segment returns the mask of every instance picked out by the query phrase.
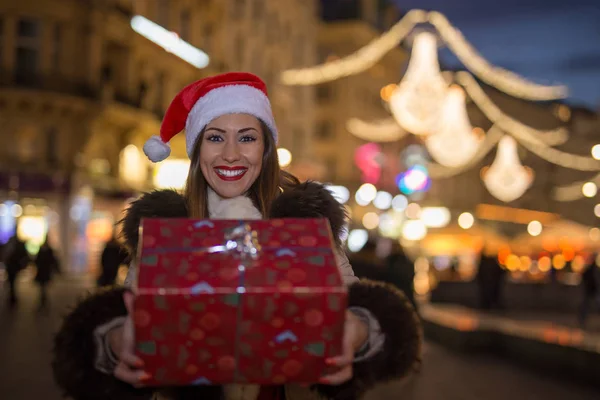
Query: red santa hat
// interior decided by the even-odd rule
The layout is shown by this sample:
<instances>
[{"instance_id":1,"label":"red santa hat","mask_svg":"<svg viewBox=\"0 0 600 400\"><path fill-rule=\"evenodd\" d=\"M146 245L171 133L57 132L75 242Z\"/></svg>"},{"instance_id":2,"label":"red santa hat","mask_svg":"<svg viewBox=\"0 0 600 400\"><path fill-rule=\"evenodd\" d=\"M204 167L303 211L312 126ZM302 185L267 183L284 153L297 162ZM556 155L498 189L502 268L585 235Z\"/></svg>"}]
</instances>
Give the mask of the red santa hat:
<instances>
[{"instance_id":1,"label":"red santa hat","mask_svg":"<svg viewBox=\"0 0 600 400\"><path fill-rule=\"evenodd\" d=\"M171 150L168 141L185 128L186 134L186 148L188 157L192 157L193 147L203 128L214 119L226 114L241 113L253 115L268 126L277 144L278 133L267 94L266 84L259 78L251 73L235 72L217 75L197 81L187 86L176 95L167 110L160 128L160 136L153 136L144 144L143 151L151 161L158 162L168 158Z\"/></svg>"}]
</instances>

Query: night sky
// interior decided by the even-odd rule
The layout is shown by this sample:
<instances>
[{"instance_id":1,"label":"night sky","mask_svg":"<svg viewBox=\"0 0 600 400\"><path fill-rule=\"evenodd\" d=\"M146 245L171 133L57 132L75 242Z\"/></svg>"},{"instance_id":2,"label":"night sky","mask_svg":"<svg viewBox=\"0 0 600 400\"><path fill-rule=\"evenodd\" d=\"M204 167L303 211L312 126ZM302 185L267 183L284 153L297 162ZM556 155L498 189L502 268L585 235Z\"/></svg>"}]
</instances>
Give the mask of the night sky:
<instances>
[{"instance_id":1,"label":"night sky","mask_svg":"<svg viewBox=\"0 0 600 400\"><path fill-rule=\"evenodd\" d=\"M414 8L440 11L451 21L489 62L520 74L537 83L546 84L564 84L569 87L570 95L566 101L570 104L600 110L600 0L504 0L500 1L478 0L392 0L404 12ZM462 69L462 64L449 51L443 50L440 55L440 63L451 69Z\"/></svg>"}]
</instances>

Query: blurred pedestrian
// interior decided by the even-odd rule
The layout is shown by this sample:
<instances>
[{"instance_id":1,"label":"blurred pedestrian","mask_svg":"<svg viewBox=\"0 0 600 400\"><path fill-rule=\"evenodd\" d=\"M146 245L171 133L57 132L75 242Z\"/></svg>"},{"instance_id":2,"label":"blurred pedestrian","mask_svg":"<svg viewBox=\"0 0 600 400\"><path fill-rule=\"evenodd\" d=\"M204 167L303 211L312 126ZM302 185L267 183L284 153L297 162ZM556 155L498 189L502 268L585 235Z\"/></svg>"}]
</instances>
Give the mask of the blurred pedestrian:
<instances>
[{"instance_id":1,"label":"blurred pedestrian","mask_svg":"<svg viewBox=\"0 0 600 400\"><path fill-rule=\"evenodd\" d=\"M402 247L395 241L393 248L386 260L386 265L384 275L384 281L393 285L402 291L410 301L415 309L417 311L417 306L414 293L414 286L415 270L413 261L406 255Z\"/></svg>"},{"instance_id":2,"label":"blurred pedestrian","mask_svg":"<svg viewBox=\"0 0 600 400\"><path fill-rule=\"evenodd\" d=\"M4 249L5 265L7 277L7 281L9 286L9 296L8 303L11 308L14 308L18 302L18 298L16 288L16 283L19 272L26 268L30 261L29 253L26 251L25 243L18 238L16 234L14 236L10 238Z\"/></svg>"},{"instance_id":3,"label":"blurred pedestrian","mask_svg":"<svg viewBox=\"0 0 600 400\"><path fill-rule=\"evenodd\" d=\"M588 264L582 275L581 285L583 289L583 300L581 305L579 315L579 322L581 327L584 328L592 308L595 307L597 311L600 310L600 300L598 284L597 269L594 261L596 257L594 257L592 262Z\"/></svg>"},{"instance_id":4,"label":"blurred pedestrian","mask_svg":"<svg viewBox=\"0 0 600 400\"><path fill-rule=\"evenodd\" d=\"M55 273L60 273L60 269L59 262L52 248L49 244L47 238L46 238L39 251L35 259L35 263L37 270L35 278L35 282L39 285L40 289L39 307L38 308L40 311L48 308L48 304L47 287Z\"/></svg>"},{"instance_id":5,"label":"blurred pedestrian","mask_svg":"<svg viewBox=\"0 0 600 400\"><path fill-rule=\"evenodd\" d=\"M109 241L106 243L101 255L101 272L96 284L100 287L114 285L118 272L120 266L128 263L128 254L117 238L116 232L113 231L113 233Z\"/></svg>"}]
</instances>

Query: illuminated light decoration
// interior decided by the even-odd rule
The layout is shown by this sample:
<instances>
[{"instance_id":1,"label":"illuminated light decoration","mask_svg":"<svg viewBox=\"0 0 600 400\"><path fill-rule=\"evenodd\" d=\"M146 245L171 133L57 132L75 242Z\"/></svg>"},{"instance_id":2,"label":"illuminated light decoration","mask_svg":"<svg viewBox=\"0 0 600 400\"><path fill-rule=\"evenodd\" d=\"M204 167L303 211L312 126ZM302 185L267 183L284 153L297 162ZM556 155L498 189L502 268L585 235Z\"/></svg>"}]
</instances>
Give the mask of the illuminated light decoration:
<instances>
[{"instance_id":1,"label":"illuminated light decoration","mask_svg":"<svg viewBox=\"0 0 600 400\"><path fill-rule=\"evenodd\" d=\"M386 210L390 208L391 207L393 198L391 194L387 192L383 191L378 191L375 198L373 201L373 205L377 208L381 210Z\"/></svg>"},{"instance_id":2,"label":"illuminated light decoration","mask_svg":"<svg viewBox=\"0 0 600 400\"><path fill-rule=\"evenodd\" d=\"M600 241L600 229L595 227L596 228L591 228L589 232L589 238L593 241ZM599 262L599 266L600 268L600 264ZM600 255L599 256L600 258Z\"/></svg>"},{"instance_id":3,"label":"illuminated light decoration","mask_svg":"<svg viewBox=\"0 0 600 400\"><path fill-rule=\"evenodd\" d=\"M419 204L415 203L411 203L406 207L405 212L406 217L410 218L411 219L420 219L422 210Z\"/></svg>"},{"instance_id":4,"label":"illuminated light decoration","mask_svg":"<svg viewBox=\"0 0 600 400\"><path fill-rule=\"evenodd\" d=\"M385 86L381 88L380 92L380 96L384 102L389 102L390 99L393 93L396 89L397 85L392 83Z\"/></svg>"},{"instance_id":5,"label":"illuminated light decoration","mask_svg":"<svg viewBox=\"0 0 600 400\"><path fill-rule=\"evenodd\" d=\"M382 155L381 148L376 143L367 143L357 148L355 152L355 163L362 173L362 181L364 182L373 184L378 182L381 176L381 161Z\"/></svg>"},{"instance_id":6,"label":"illuminated light decoration","mask_svg":"<svg viewBox=\"0 0 600 400\"><path fill-rule=\"evenodd\" d=\"M500 108L494 104L471 74L464 71L460 71L455 74L456 79L465 89L469 96L486 117L504 131L511 134L521 141L527 141L533 144L553 146L565 143L569 137L567 130L563 128L559 128L547 131L535 129L520 122L502 112Z\"/></svg>"},{"instance_id":7,"label":"illuminated light decoration","mask_svg":"<svg viewBox=\"0 0 600 400\"><path fill-rule=\"evenodd\" d=\"M379 121L367 122L357 118L353 118L347 121L346 128L351 134L359 138L367 141L382 142L395 142L401 139L409 133L403 130L393 118L384 119Z\"/></svg>"},{"instance_id":8,"label":"illuminated light decoration","mask_svg":"<svg viewBox=\"0 0 600 400\"><path fill-rule=\"evenodd\" d=\"M362 206L365 206L375 199L377 192L377 190L374 185L370 184L371 183L366 183L361 186L357 191L355 195L355 199L357 203Z\"/></svg>"},{"instance_id":9,"label":"illuminated light decoration","mask_svg":"<svg viewBox=\"0 0 600 400\"><path fill-rule=\"evenodd\" d=\"M23 213L23 209L21 205L17 204L13 204L11 207L11 213L12 217L17 218L21 217Z\"/></svg>"},{"instance_id":10,"label":"illuminated light decoration","mask_svg":"<svg viewBox=\"0 0 600 400\"><path fill-rule=\"evenodd\" d=\"M284 168L290 165L292 161L292 155L290 151L288 149L284 148L278 148L277 150L277 154L279 162L280 167Z\"/></svg>"},{"instance_id":11,"label":"illuminated light decoration","mask_svg":"<svg viewBox=\"0 0 600 400\"><path fill-rule=\"evenodd\" d=\"M594 208L594 213L596 217L600 218L600 204L596 204Z\"/></svg>"},{"instance_id":12,"label":"illuminated light decoration","mask_svg":"<svg viewBox=\"0 0 600 400\"><path fill-rule=\"evenodd\" d=\"M448 225L450 221L451 217L450 212L447 208L443 207L426 207L422 209L420 218L427 227L432 228L442 228Z\"/></svg>"},{"instance_id":13,"label":"illuminated light decoration","mask_svg":"<svg viewBox=\"0 0 600 400\"><path fill-rule=\"evenodd\" d=\"M432 163L427 164L427 169L430 177L435 179L452 177L462 173L468 169L478 164L497 144L505 134L504 132L494 125L488 130L488 131L479 147L477 151L466 164L459 167L452 168Z\"/></svg>"},{"instance_id":14,"label":"illuminated light decoration","mask_svg":"<svg viewBox=\"0 0 600 400\"><path fill-rule=\"evenodd\" d=\"M527 227L527 230L530 235L535 237L540 235L541 234L543 229L542 224L538 221L534 220L529 223Z\"/></svg>"},{"instance_id":15,"label":"illuminated light decoration","mask_svg":"<svg viewBox=\"0 0 600 400\"><path fill-rule=\"evenodd\" d=\"M567 87L563 85L549 86L542 85L530 82L512 72L490 65L473 47L464 37L461 32L452 25L445 16L438 12L433 11L428 14L428 21L435 27L449 47L453 52L468 69L472 71L483 81L510 95L521 98L531 100L552 100L566 98L568 94Z\"/></svg>"},{"instance_id":16,"label":"illuminated light decoration","mask_svg":"<svg viewBox=\"0 0 600 400\"><path fill-rule=\"evenodd\" d=\"M420 165L415 165L403 173L399 174L396 181L397 185L401 192L407 195L414 194L412 193L426 191L429 187L431 182L428 176L426 168Z\"/></svg>"},{"instance_id":17,"label":"illuminated light decoration","mask_svg":"<svg viewBox=\"0 0 600 400\"><path fill-rule=\"evenodd\" d=\"M561 218L562 217L558 214L526 209L521 209L512 207L487 204L479 204L476 208L476 214L477 218L484 220L507 222L519 224L528 224L530 221L535 220L547 225Z\"/></svg>"},{"instance_id":18,"label":"illuminated light decoration","mask_svg":"<svg viewBox=\"0 0 600 400\"><path fill-rule=\"evenodd\" d=\"M582 194L586 197L590 198L594 197L597 193L597 185L593 182L586 182L582 187Z\"/></svg>"},{"instance_id":19,"label":"illuminated light decoration","mask_svg":"<svg viewBox=\"0 0 600 400\"><path fill-rule=\"evenodd\" d=\"M119 162L119 176L121 180L130 186L136 188L142 188L146 183L148 176L148 164L147 159L139 149L135 145L131 144L125 147L121 152Z\"/></svg>"},{"instance_id":20,"label":"illuminated light decoration","mask_svg":"<svg viewBox=\"0 0 600 400\"><path fill-rule=\"evenodd\" d=\"M491 194L498 199L504 202L510 202L516 200L524 194L533 182L534 175L532 170L525 167L521 164L518 157L516 140L509 136L504 136L500 141L498 145L496 157L491 166L482 173L482 178L486 187Z\"/></svg>"},{"instance_id":21,"label":"illuminated light decoration","mask_svg":"<svg viewBox=\"0 0 600 400\"><path fill-rule=\"evenodd\" d=\"M459 215L458 222L459 226L463 229L469 229L474 225L474 221L475 221L474 217L471 213L467 212L464 212Z\"/></svg>"},{"instance_id":22,"label":"illuminated light decoration","mask_svg":"<svg viewBox=\"0 0 600 400\"><path fill-rule=\"evenodd\" d=\"M159 189L166 188L171 188L179 190L184 188L186 183L190 165L190 160L174 159L172 160L164 160L163 162L155 164L153 180L154 185Z\"/></svg>"},{"instance_id":23,"label":"illuminated light decoration","mask_svg":"<svg viewBox=\"0 0 600 400\"><path fill-rule=\"evenodd\" d=\"M140 15L137 15L132 18L130 23L133 30L149 40L197 68L201 69L207 67L210 60L207 54L199 49L184 41L174 32L169 31L161 26L146 18Z\"/></svg>"},{"instance_id":24,"label":"illuminated light decoration","mask_svg":"<svg viewBox=\"0 0 600 400\"><path fill-rule=\"evenodd\" d=\"M592 157L596 160L600 160L600 144L597 144L592 147L591 152Z\"/></svg>"},{"instance_id":25,"label":"illuminated light decoration","mask_svg":"<svg viewBox=\"0 0 600 400\"><path fill-rule=\"evenodd\" d=\"M422 239L426 236L427 232L427 228L424 223L420 220L409 220L404 223L402 230L402 237L407 240L412 241L418 241Z\"/></svg>"},{"instance_id":26,"label":"illuminated light decoration","mask_svg":"<svg viewBox=\"0 0 600 400\"><path fill-rule=\"evenodd\" d=\"M366 229L371 230L376 229L379 224L379 215L373 212L368 212L363 216L362 221L363 225Z\"/></svg>"},{"instance_id":27,"label":"illuminated light decoration","mask_svg":"<svg viewBox=\"0 0 600 400\"><path fill-rule=\"evenodd\" d=\"M347 203L350 197L350 192L346 187L337 185L326 185L326 189L330 191L331 192L333 197L341 204L343 204Z\"/></svg>"},{"instance_id":28,"label":"illuminated light decoration","mask_svg":"<svg viewBox=\"0 0 600 400\"><path fill-rule=\"evenodd\" d=\"M292 69L284 71L281 76L282 83L286 85L312 85L331 81L362 72L376 64L386 54L397 46L412 30L416 23L423 23L427 21L427 13L422 10L411 10L405 16L386 32L365 46L349 56L312 67L297 69Z\"/></svg>"},{"instance_id":29,"label":"illuminated light decoration","mask_svg":"<svg viewBox=\"0 0 600 400\"><path fill-rule=\"evenodd\" d=\"M408 205L408 199L403 195L396 195L392 200L392 206L395 211L399 211L400 212L405 210Z\"/></svg>"},{"instance_id":30,"label":"illuminated light decoration","mask_svg":"<svg viewBox=\"0 0 600 400\"><path fill-rule=\"evenodd\" d=\"M404 214L400 212L388 212L381 215L380 214L379 221L378 231L381 236L388 238L395 239L399 238L402 232L402 228L404 220Z\"/></svg>"},{"instance_id":31,"label":"illuminated light decoration","mask_svg":"<svg viewBox=\"0 0 600 400\"><path fill-rule=\"evenodd\" d=\"M473 128L469 120L466 109L466 100L464 90L458 86L453 86L449 89L443 104L440 127L425 138L425 143L430 155L440 164L448 167L455 168L465 165L474 157L478 150L483 138L473 133Z\"/></svg>"},{"instance_id":32,"label":"illuminated light decoration","mask_svg":"<svg viewBox=\"0 0 600 400\"><path fill-rule=\"evenodd\" d=\"M402 80L392 94L389 103L392 114L400 126L411 133L418 135L429 134L437 130L440 125L440 118L444 101L447 91L447 83L441 75L437 54L437 39L432 33L424 32L417 35L414 41L410 59L406 72Z\"/></svg>"},{"instance_id":33,"label":"illuminated light decoration","mask_svg":"<svg viewBox=\"0 0 600 400\"><path fill-rule=\"evenodd\" d=\"M555 200L564 202L569 201L574 201L584 197L583 192L583 187L586 183L591 182L595 184L596 186L600 185L600 172L591 179L587 181L578 181L568 185L561 186L555 187L554 191L553 196Z\"/></svg>"},{"instance_id":34,"label":"illuminated light decoration","mask_svg":"<svg viewBox=\"0 0 600 400\"><path fill-rule=\"evenodd\" d=\"M352 252L357 252L361 250L368 241L368 232L363 229L354 229L349 232L347 242L348 249Z\"/></svg>"},{"instance_id":35,"label":"illuminated light decoration","mask_svg":"<svg viewBox=\"0 0 600 400\"><path fill-rule=\"evenodd\" d=\"M388 52L396 47L412 30L416 24L430 22L437 30L451 49L459 56L462 62L482 80L499 89L518 97L533 100L552 100L567 97L567 90L566 86L545 86L533 83L515 74L489 64L478 54L457 29L453 27L445 17L436 11L428 13L422 10L411 10L399 21L386 32L360 49L346 57L312 67L284 71L281 76L282 83L286 85L311 85L331 81L362 72L373 66Z\"/></svg>"}]
</instances>

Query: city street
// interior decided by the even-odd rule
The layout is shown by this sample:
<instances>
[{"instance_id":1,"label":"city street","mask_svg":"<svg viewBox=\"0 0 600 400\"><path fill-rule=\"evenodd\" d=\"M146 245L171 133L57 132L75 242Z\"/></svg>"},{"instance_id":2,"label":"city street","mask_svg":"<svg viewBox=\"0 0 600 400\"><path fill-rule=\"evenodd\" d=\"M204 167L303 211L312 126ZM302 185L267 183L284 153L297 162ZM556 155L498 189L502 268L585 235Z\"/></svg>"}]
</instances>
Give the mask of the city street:
<instances>
[{"instance_id":1,"label":"city street","mask_svg":"<svg viewBox=\"0 0 600 400\"><path fill-rule=\"evenodd\" d=\"M507 361L483 355L462 355L428 343L425 348L424 363L421 374L408 382L381 387L369 394L368 399L453 400L499 400L508 398L533 400L537 399L552 400L574 399L589 400L598 399L598 392L566 382L561 382L512 365ZM6 288L1 288L2 308L0 318L0 398L8 400L25 400L36 399L57 400L62 397L53 383L49 365L52 335L59 325L61 313L92 283L84 279L68 279L60 277L51 289L52 310L46 314L37 314L36 308L37 293L31 282L22 281L20 285L21 302L17 311L9 312L4 306Z\"/></svg>"}]
</instances>

